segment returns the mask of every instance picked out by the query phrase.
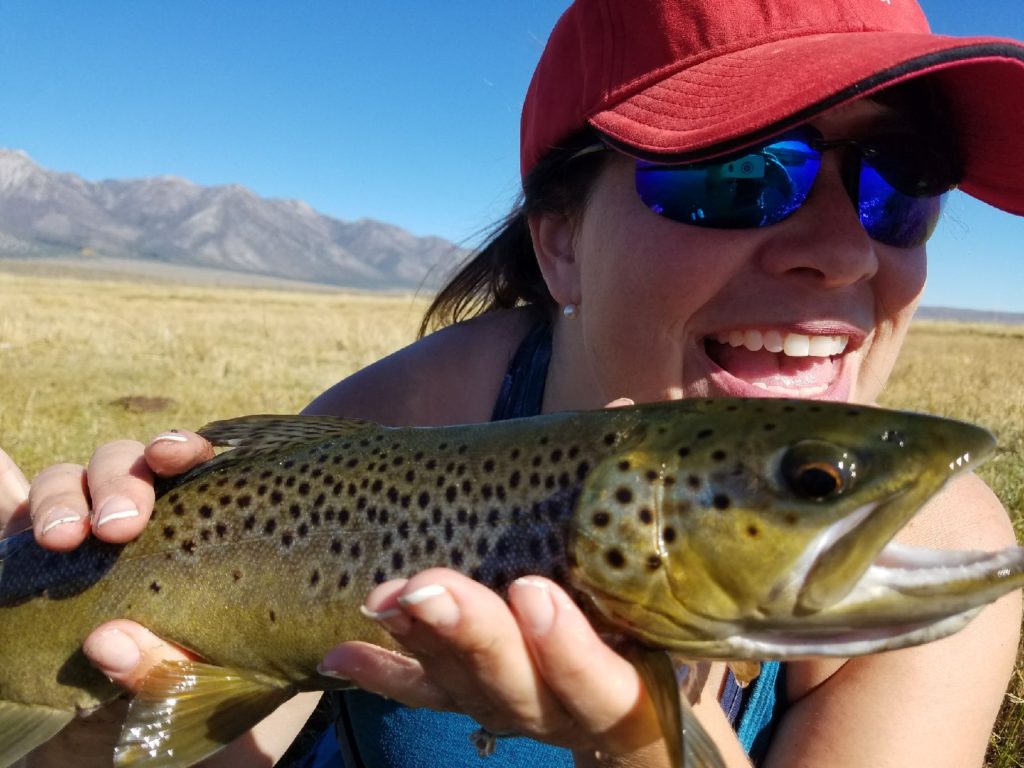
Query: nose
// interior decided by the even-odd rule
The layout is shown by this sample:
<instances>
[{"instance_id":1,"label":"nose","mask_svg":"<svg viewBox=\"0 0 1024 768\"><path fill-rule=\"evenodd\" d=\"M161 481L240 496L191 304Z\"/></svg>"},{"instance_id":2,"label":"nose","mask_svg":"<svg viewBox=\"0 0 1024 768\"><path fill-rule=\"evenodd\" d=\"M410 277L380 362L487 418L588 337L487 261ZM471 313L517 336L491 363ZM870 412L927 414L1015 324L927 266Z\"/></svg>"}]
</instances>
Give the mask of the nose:
<instances>
[{"instance_id":1,"label":"nose","mask_svg":"<svg viewBox=\"0 0 1024 768\"><path fill-rule=\"evenodd\" d=\"M877 273L879 265L876 245L861 225L856 207L843 182L841 170L841 152L830 152L824 154L818 175L804 205L788 219L770 228L771 233L761 253L761 267L772 276L793 275L812 281L824 288L834 289L869 280Z\"/></svg>"}]
</instances>

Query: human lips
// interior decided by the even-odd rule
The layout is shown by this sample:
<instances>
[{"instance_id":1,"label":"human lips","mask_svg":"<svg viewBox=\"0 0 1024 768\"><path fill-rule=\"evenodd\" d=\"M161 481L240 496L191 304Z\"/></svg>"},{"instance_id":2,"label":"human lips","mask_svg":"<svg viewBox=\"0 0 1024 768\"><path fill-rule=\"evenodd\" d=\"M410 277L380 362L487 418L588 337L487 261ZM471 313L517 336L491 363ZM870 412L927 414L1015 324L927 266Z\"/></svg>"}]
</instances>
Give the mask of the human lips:
<instances>
[{"instance_id":1,"label":"human lips","mask_svg":"<svg viewBox=\"0 0 1024 768\"><path fill-rule=\"evenodd\" d=\"M844 399L851 388L842 375L845 354L856 345L858 336L855 331L833 333L788 329L748 327L717 331L704 337L704 350L712 365L711 380L727 396L756 396L817 397L832 399Z\"/></svg>"}]
</instances>

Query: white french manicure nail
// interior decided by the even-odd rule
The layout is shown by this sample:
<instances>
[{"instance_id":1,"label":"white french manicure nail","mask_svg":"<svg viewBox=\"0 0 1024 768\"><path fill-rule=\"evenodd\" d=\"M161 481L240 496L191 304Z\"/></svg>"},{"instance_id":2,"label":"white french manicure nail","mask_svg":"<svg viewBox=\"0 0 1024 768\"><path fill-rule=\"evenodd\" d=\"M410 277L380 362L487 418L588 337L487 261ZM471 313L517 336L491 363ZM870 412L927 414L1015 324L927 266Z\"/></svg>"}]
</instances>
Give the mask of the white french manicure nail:
<instances>
[{"instance_id":1,"label":"white french manicure nail","mask_svg":"<svg viewBox=\"0 0 1024 768\"><path fill-rule=\"evenodd\" d=\"M59 508L52 511L48 516L48 518L42 530L43 535L56 528L62 525L79 522L83 516L66 508Z\"/></svg>"},{"instance_id":2,"label":"white french manicure nail","mask_svg":"<svg viewBox=\"0 0 1024 768\"><path fill-rule=\"evenodd\" d=\"M188 442L188 438L183 435L171 432L159 434L151 440L151 443L162 442L174 442L183 443Z\"/></svg>"},{"instance_id":3,"label":"white french manicure nail","mask_svg":"<svg viewBox=\"0 0 1024 768\"><path fill-rule=\"evenodd\" d=\"M381 621L393 618L403 613L397 608L388 609L381 611L375 611L368 608L364 605L361 605L359 609L362 614L368 618L378 621Z\"/></svg>"},{"instance_id":4,"label":"white french manicure nail","mask_svg":"<svg viewBox=\"0 0 1024 768\"><path fill-rule=\"evenodd\" d=\"M403 605L418 605L430 599L446 594L448 591L444 586L435 584L425 586L406 595L398 597L398 602Z\"/></svg>"},{"instance_id":5,"label":"white french manicure nail","mask_svg":"<svg viewBox=\"0 0 1024 768\"><path fill-rule=\"evenodd\" d=\"M96 526L100 527L114 521L118 520L127 519L139 516L139 512L132 501L126 497L120 496L113 496L105 502L98 511L97 515Z\"/></svg>"}]
</instances>

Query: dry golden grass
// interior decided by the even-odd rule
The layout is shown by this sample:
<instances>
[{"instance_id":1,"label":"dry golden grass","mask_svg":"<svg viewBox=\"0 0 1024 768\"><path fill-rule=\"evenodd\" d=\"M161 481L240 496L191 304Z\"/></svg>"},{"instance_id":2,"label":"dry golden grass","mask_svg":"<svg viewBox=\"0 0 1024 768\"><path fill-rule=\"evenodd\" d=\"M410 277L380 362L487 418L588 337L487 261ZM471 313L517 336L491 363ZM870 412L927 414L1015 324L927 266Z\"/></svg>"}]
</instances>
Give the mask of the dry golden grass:
<instances>
[{"instance_id":1,"label":"dry golden grass","mask_svg":"<svg viewBox=\"0 0 1024 768\"><path fill-rule=\"evenodd\" d=\"M85 461L93 447L107 440L129 436L143 440L171 426L196 427L210 420L248 413L293 413L335 381L411 341L427 301L409 296L385 297L345 293L198 287L165 283L74 278L0 271L0 443L30 475L53 461ZM984 424L1000 438L999 453L980 471L1010 512L1019 535L1024 541L1024 328L918 323L912 330L882 404L951 416ZM993 740L989 768L1024 767L1024 649Z\"/></svg>"}]
</instances>

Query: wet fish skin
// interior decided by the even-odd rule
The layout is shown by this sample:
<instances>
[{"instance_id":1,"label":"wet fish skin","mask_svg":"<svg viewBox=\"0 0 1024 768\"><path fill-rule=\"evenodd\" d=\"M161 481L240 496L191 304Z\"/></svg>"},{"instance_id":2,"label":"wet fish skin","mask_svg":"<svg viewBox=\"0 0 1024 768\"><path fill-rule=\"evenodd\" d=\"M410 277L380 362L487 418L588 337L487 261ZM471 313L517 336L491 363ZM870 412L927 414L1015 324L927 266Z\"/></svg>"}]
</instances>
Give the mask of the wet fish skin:
<instances>
[{"instance_id":1,"label":"wet fish skin","mask_svg":"<svg viewBox=\"0 0 1024 768\"><path fill-rule=\"evenodd\" d=\"M40 709L69 713L93 707L116 692L83 658L79 646L89 630L108 618L130 617L224 668L252 672L251 686L279 696L329 683L314 672L325 651L341 640L360 639L393 647L391 638L356 610L369 590L378 582L438 565L454 567L499 590L519 575L541 572L569 586L601 630L702 658L782 658L838 651L817 640L815 645L742 645L761 631L837 631L818 621L850 596L887 540L943 482L992 448L990 435L974 427L924 416L825 403L708 400L679 402L460 427L392 429L340 418L254 417L210 425L206 436L237 447L162 488L152 522L139 539L121 547L92 540L71 554L47 553L27 538L5 541L0 568L0 648L18 648L18 662L0 667L0 738L13 706L22 718ZM931 585L932 616L958 615L1019 584L1019 563L979 590L979 576L960 580L953 598ZM790 464L831 467L844 452L857 458L858 473L841 492L813 498L795 491ZM833 542L822 543L823 531L834 531L861 511L861 520ZM825 470L807 481L816 492L829 482ZM825 567L832 551L846 553L837 566ZM880 625L894 622L879 603ZM872 620L871 605L856 620Z\"/></svg>"}]
</instances>

